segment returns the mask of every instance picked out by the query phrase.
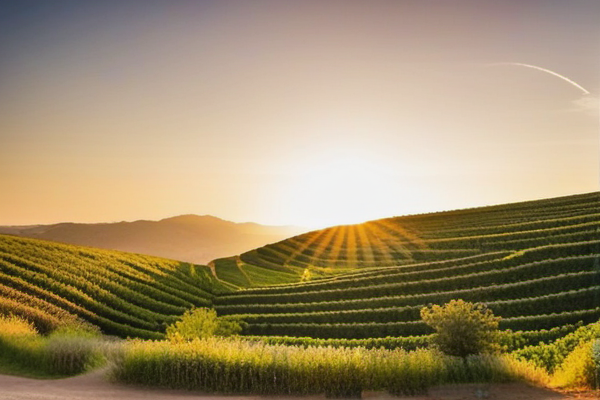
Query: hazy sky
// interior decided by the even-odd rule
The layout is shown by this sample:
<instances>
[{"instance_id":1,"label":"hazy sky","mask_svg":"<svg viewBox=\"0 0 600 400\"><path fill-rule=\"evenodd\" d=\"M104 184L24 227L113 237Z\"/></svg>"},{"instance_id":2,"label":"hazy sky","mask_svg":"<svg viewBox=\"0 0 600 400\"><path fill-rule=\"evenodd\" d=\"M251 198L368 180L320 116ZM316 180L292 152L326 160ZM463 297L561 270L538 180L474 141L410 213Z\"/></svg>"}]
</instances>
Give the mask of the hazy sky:
<instances>
[{"instance_id":1,"label":"hazy sky","mask_svg":"<svg viewBox=\"0 0 600 400\"><path fill-rule=\"evenodd\" d=\"M49 1L13 0L0 3L0 225L72 221L91 222L162 218L185 213L212 214L229 220L317 227L420 212L443 210L579 193L599 190L600 1L482 1L320 1L182 1ZM583 90L553 74L510 62L546 68L579 84Z\"/></svg>"}]
</instances>

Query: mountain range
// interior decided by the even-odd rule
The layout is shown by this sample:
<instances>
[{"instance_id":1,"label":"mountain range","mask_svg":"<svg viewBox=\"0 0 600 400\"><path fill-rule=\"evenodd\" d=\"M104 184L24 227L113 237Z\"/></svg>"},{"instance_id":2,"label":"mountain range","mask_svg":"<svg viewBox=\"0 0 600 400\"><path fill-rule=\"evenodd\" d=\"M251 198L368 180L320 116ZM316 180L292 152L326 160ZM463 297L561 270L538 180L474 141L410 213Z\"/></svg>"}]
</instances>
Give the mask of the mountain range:
<instances>
[{"instance_id":1,"label":"mountain range","mask_svg":"<svg viewBox=\"0 0 600 400\"><path fill-rule=\"evenodd\" d=\"M270 243L279 241L306 231L302 228L293 226L268 226L250 222L246 223L236 223L208 215L202 216L190 214L163 219L158 221L142 220L131 222L103 223L60 223L48 225L0 226L0 233L61 242L71 244L80 245L152 255L200 264L205 264L214 259L244 252Z\"/></svg>"}]
</instances>

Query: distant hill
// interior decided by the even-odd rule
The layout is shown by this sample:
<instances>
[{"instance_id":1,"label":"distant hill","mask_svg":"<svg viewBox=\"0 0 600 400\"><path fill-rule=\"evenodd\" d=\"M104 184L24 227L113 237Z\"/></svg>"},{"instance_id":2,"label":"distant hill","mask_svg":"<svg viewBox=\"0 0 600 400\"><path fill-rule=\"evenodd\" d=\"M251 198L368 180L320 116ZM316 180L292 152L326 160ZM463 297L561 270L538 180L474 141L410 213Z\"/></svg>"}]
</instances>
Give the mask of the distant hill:
<instances>
[{"instance_id":1,"label":"distant hill","mask_svg":"<svg viewBox=\"0 0 600 400\"><path fill-rule=\"evenodd\" d=\"M65 243L145 254L200 264L204 264L213 259L240 253L302 233L303 228L288 226L267 226L254 223L236 223L211 216L183 215L156 221L143 220L130 222L86 224L80 223L61 223L49 225L14 226L0 226L0 233L61 242Z\"/></svg>"}]
</instances>

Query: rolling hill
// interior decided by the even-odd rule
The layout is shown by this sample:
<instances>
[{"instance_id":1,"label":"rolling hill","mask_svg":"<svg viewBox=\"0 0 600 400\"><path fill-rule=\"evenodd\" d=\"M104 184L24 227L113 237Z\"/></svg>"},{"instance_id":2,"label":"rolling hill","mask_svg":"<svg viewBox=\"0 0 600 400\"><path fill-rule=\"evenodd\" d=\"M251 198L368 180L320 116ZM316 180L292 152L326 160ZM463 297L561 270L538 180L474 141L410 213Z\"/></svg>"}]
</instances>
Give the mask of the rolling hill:
<instances>
[{"instance_id":1,"label":"rolling hill","mask_svg":"<svg viewBox=\"0 0 600 400\"><path fill-rule=\"evenodd\" d=\"M600 316L600 192L581 195L464 210L383 219L358 225L334 227L301 235L227 259L216 260L215 267L218 276L245 289L214 298L215 307L220 314L239 316L249 323L245 333L255 335L308 336L318 338L365 338L429 334L428 328L419 320L419 309L430 303L443 303L455 298L486 302L493 311L504 318L501 326L515 330L549 329L579 322L593 322ZM312 274L323 279L261 288L251 288L269 282L293 282Z\"/></svg>"},{"instance_id":2,"label":"rolling hill","mask_svg":"<svg viewBox=\"0 0 600 400\"><path fill-rule=\"evenodd\" d=\"M64 319L77 318L99 326L105 333L161 339L166 325L192 306L214 307L220 315L229 315L246 321L243 334L262 338L283 336L341 340L395 337L403 343L419 343L431 331L419 319L419 309L428 304L441 304L456 298L484 303L502 317L501 328L524 332L521 345L557 336L600 318L600 192L580 195L464 210L389 218L356 225L335 227L300 235L232 257L219 259L204 266L136 254L88 248L0 234L0 312L13 312L28 317L38 325L50 329Z\"/></svg>"},{"instance_id":3,"label":"rolling hill","mask_svg":"<svg viewBox=\"0 0 600 400\"><path fill-rule=\"evenodd\" d=\"M207 267L149 256L83 247L14 236L0 235L0 314L16 314L32 321L41 332L51 331L62 324L78 320L98 326L104 333L124 337L128 336L155 339L162 338L166 325L173 322L190 307L210 307L215 294L227 290L214 277Z\"/></svg>"},{"instance_id":4,"label":"rolling hill","mask_svg":"<svg viewBox=\"0 0 600 400\"><path fill-rule=\"evenodd\" d=\"M213 262L218 277L240 287L262 286L266 284L298 282L303 276L321 277L384 267L394 267L472 257L494 257L494 253L505 251L513 253L545 245L569 243L599 239L600 193L593 193L534 201L453 211L396 217L377 220L355 225L337 226L306 233L252 250L237 256L218 259Z\"/></svg>"},{"instance_id":5,"label":"rolling hill","mask_svg":"<svg viewBox=\"0 0 600 400\"><path fill-rule=\"evenodd\" d=\"M156 221L144 221L93 224L65 223L46 225L22 226L0 226L0 233L9 234L73 244L152 255L200 264L205 264L212 259L242 252L273 242L281 240L302 232L302 228L287 226L267 226L254 223L235 223L211 216L184 215Z\"/></svg>"}]
</instances>

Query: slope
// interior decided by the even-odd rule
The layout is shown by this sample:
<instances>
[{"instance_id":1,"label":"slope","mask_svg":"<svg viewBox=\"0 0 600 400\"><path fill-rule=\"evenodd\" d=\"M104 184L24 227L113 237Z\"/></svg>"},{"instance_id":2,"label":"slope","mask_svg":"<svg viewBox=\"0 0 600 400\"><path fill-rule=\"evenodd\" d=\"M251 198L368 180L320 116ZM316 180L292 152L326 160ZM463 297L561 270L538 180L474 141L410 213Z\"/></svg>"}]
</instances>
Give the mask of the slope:
<instances>
[{"instance_id":1,"label":"slope","mask_svg":"<svg viewBox=\"0 0 600 400\"><path fill-rule=\"evenodd\" d=\"M213 302L220 315L237 315L248 323L244 334L267 336L282 335L321 338L368 338L394 336L424 335L430 332L419 318L419 309L430 303L441 304L455 298L485 302L498 315L503 317L502 327L517 330L534 331L596 321L600 316L600 192L581 195L465 210L384 219L353 226L336 227L305 234L243 254L238 259L238 268L258 268L281 275L283 270L314 271L323 278L307 282L245 289L217 297ZM326 275L337 271L346 271L343 275Z\"/></svg>"},{"instance_id":2,"label":"slope","mask_svg":"<svg viewBox=\"0 0 600 400\"><path fill-rule=\"evenodd\" d=\"M16 313L34 321L42 331L48 331L65 321L80 319L98 326L107 334L161 339L166 325L193 306L214 307L220 315L237 316L245 321L244 334L264 337L281 336L348 339L402 337L422 342L429 329L419 321L419 309L426 304L440 304L455 298L485 302L497 314L503 317L502 328L526 331L529 338L547 338L546 330L566 332L578 324L597 321L600 315L600 192L582 195L467 210L391 218L353 226L336 227L302 235L266 247L274 251L264 252L265 247L228 259L217 260L208 267L142 255L95 249L0 234L0 313ZM229 267L230 276L224 280L222 265ZM244 285L253 287L232 291L231 287ZM257 261L249 260L248 255L256 255ZM286 280L293 283L273 285Z\"/></svg>"},{"instance_id":3,"label":"slope","mask_svg":"<svg viewBox=\"0 0 600 400\"><path fill-rule=\"evenodd\" d=\"M104 333L125 337L129 336L156 339L162 338L165 327L191 307L210 306L215 293L228 290L218 282L207 267L149 256L68 245L33 239L0 235L0 314L10 313L20 315L32 321L40 331L47 332L69 321L81 320L100 327Z\"/></svg>"},{"instance_id":4,"label":"slope","mask_svg":"<svg viewBox=\"0 0 600 400\"><path fill-rule=\"evenodd\" d=\"M588 194L486 207L382 219L355 225L339 226L306 233L235 256L213 261L218 277L240 287L263 286L268 284L297 282L308 277L315 278L350 272L359 269L388 267L463 258L500 250L519 250L544 244L561 243L565 241L585 240L595 237L600 209L598 192Z\"/></svg>"}]
</instances>

